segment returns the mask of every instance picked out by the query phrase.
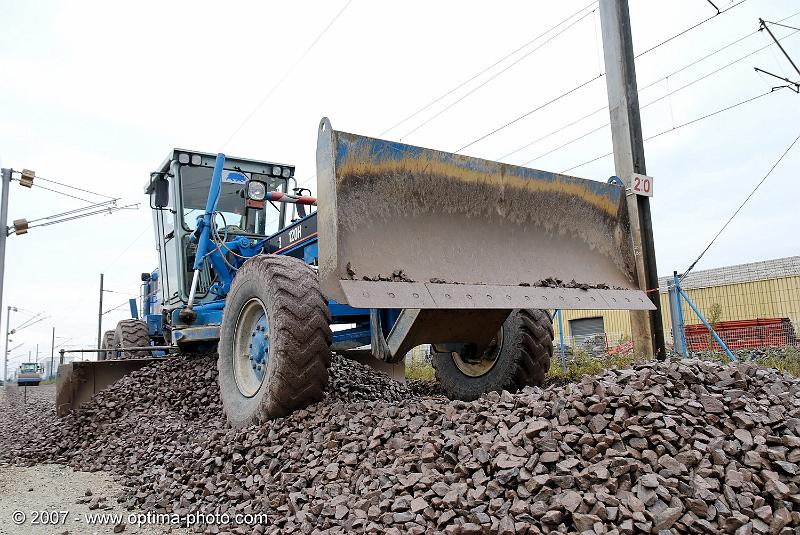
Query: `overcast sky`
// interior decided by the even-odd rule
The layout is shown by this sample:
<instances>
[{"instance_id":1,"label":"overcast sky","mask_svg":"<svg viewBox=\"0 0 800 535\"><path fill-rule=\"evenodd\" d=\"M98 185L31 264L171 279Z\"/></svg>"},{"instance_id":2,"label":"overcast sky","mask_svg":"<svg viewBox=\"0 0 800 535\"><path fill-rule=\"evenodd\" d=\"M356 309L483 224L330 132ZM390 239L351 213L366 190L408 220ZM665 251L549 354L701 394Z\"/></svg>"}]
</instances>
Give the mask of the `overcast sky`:
<instances>
[{"instance_id":1,"label":"overcast sky","mask_svg":"<svg viewBox=\"0 0 800 535\"><path fill-rule=\"evenodd\" d=\"M139 211L119 212L41 228L8 239L3 315L7 304L33 312L45 311L50 318L13 336L12 358L36 347L49 356L51 329L55 325L58 344L92 346L96 341L99 273L105 273L107 292L103 309L113 308L138 292L139 274L157 266L149 208L142 189L149 175L174 146L232 155L294 163L301 181L314 175L316 126L323 115L338 129L452 151L603 72L598 15L591 7L553 41L536 41L428 109L383 135L385 130L585 6L590 0L551 2L410 1L401 3L352 1L302 61L296 62L346 2L35 2L0 0L0 162L5 167L33 169L41 176L141 204ZM800 95L784 89L646 142L647 173L656 178L652 207L659 274L684 270L800 131ZM756 33L759 17L776 22L800 11L797 0L749 0L636 60L642 107L642 121L645 138L766 92L780 82L753 71L756 66L797 80L792 68L773 45L684 89L680 88L770 43L764 32ZM700 263L698 269L800 254L798 210L800 151L792 151ZM495 160L606 105L605 78L600 79L463 151ZM563 171L612 150L607 110L599 112L502 160L552 171ZM706 0L630 0L635 50L640 53L716 12ZM83 203L36 188L28 190L15 183L11 187L9 220L25 217L29 220L79 207ZM570 170L572 175L604 181L615 172L611 156ZM774 27L788 52L800 63L800 32ZM225 146L225 142L284 75L284 81ZM104 316L104 331L128 315L126 306ZM690 68L681 68L740 38L744 39ZM538 159L556 147L595 129L594 133ZM12 312L12 329L28 316ZM785 19L784 24L800 27L800 15ZM731 0L715 1L724 10Z\"/></svg>"}]
</instances>

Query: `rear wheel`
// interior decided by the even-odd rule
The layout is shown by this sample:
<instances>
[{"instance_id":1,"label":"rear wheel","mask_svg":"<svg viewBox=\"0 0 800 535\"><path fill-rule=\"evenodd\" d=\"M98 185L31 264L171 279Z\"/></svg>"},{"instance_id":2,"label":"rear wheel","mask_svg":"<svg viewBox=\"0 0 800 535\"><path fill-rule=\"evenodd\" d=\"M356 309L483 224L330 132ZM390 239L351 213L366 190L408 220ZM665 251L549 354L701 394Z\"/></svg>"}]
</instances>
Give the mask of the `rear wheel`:
<instances>
[{"instance_id":1,"label":"rear wheel","mask_svg":"<svg viewBox=\"0 0 800 535\"><path fill-rule=\"evenodd\" d=\"M150 345L147 326L145 322L141 320L131 319L122 320L118 323L115 331L114 346L121 349L139 347L145 347ZM143 358L149 356L149 351L120 351L118 355L122 359Z\"/></svg>"},{"instance_id":2,"label":"rear wheel","mask_svg":"<svg viewBox=\"0 0 800 535\"><path fill-rule=\"evenodd\" d=\"M111 349L115 348L115 330L107 330L103 335L101 343L101 349ZM113 359L117 357L117 352L99 352L97 360L101 361Z\"/></svg>"},{"instance_id":3,"label":"rear wheel","mask_svg":"<svg viewBox=\"0 0 800 535\"><path fill-rule=\"evenodd\" d=\"M297 259L285 256L266 255L251 258L238 270L227 297L221 325L218 362L220 394L228 421L233 427L242 427L268 419L285 416L294 410L323 399L331 357L330 348L331 336L328 303L320 292L317 274L312 267Z\"/></svg>"},{"instance_id":4,"label":"rear wheel","mask_svg":"<svg viewBox=\"0 0 800 535\"><path fill-rule=\"evenodd\" d=\"M528 385L539 386L543 384L553 351L553 332L551 319L547 311L528 309L514 310L501 327L496 337L482 355L471 356L462 351L435 352L432 361L437 380L449 398L471 401L487 392L507 390L513 392Z\"/></svg>"}]
</instances>

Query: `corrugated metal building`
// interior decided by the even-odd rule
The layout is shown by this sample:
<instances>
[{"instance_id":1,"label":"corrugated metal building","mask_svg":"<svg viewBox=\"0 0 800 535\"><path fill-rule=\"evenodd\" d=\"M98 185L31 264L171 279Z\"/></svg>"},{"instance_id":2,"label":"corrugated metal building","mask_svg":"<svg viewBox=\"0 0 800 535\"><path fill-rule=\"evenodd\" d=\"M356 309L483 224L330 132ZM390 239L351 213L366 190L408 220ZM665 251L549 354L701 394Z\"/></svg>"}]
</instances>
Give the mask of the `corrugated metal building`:
<instances>
[{"instance_id":1,"label":"corrugated metal building","mask_svg":"<svg viewBox=\"0 0 800 535\"><path fill-rule=\"evenodd\" d=\"M691 272L683 281L683 288L702 313L708 318L714 305L719 304L719 321L742 320L761 318L789 318L795 328L800 327L800 256L784 258ZM598 310L576 311L564 310L561 315L566 344L571 345L601 331L606 337L610 348L631 338L629 312ZM659 282L665 337L670 338L671 328L667 289L670 277L661 277ZM684 303L683 310L685 324L692 324L701 322ZM558 338L558 325L554 324L556 339Z\"/></svg>"}]
</instances>

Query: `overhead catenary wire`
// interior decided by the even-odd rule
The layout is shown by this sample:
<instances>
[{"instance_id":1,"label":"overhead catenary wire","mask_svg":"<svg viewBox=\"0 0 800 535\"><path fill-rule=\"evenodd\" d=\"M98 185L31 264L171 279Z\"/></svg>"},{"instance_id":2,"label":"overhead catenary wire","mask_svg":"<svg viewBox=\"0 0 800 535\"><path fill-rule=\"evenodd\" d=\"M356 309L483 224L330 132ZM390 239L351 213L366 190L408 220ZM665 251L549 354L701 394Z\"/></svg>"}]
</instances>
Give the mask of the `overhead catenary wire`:
<instances>
[{"instance_id":1,"label":"overhead catenary wire","mask_svg":"<svg viewBox=\"0 0 800 535\"><path fill-rule=\"evenodd\" d=\"M641 106L640 109L644 109L663 100L708 78L719 73L728 68L774 45L774 43L770 43L732 61L697 78L675 89L669 91L665 94ZM591 135L609 126L611 122L607 122L602 125L580 135L521 164L523 166L527 165ZM537 143L533 142L508 154L512 154ZM577 122L597 113L597 109L595 111L581 118ZM783 37L781 40L786 39L798 33L797 31ZM639 90L639 95L640 93L654 84L650 84ZM658 80L668 80L670 74ZM549 136L545 136L536 141L540 141ZM607 109L607 106L600 109Z\"/></svg>"},{"instance_id":2,"label":"overhead catenary wire","mask_svg":"<svg viewBox=\"0 0 800 535\"><path fill-rule=\"evenodd\" d=\"M526 48L569 20L583 12L597 5L598 1L593 1L577 11L557 23L516 49L497 60L454 87L415 111L381 132L377 135L381 137L423 112L468 84L509 58Z\"/></svg>"},{"instance_id":3,"label":"overhead catenary wire","mask_svg":"<svg viewBox=\"0 0 800 535\"><path fill-rule=\"evenodd\" d=\"M776 22L767 21L765 20L766 23L786 28L800 31L800 28L783 24Z\"/></svg>"},{"instance_id":4,"label":"overhead catenary wire","mask_svg":"<svg viewBox=\"0 0 800 535\"><path fill-rule=\"evenodd\" d=\"M548 101L500 126L489 132L475 139L456 150L453 152L457 153L485 139L531 115L553 104L599 79L603 77L605 72L588 80Z\"/></svg>"},{"instance_id":5,"label":"overhead catenary wire","mask_svg":"<svg viewBox=\"0 0 800 535\"><path fill-rule=\"evenodd\" d=\"M36 319L36 321L28 322L13 329L11 330L14 331L18 332L21 330L32 326L46 320L51 318L48 316L47 316Z\"/></svg>"},{"instance_id":6,"label":"overhead catenary wire","mask_svg":"<svg viewBox=\"0 0 800 535\"><path fill-rule=\"evenodd\" d=\"M591 78L566 91L553 99L507 122L502 125L464 145L455 151L457 153L503 130L538 111L559 101L564 97L573 93L578 90L587 86L603 77L605 73L599 75ZM748 0L740 0L740 1L716 14L693 25L679 32L644 51L635 56L636 60L680 36L684 35L701 26L709 21L747 1Z\"/></svg>"},{"instance_id":7,"label":"overhead catenary wire","mask_svg":"<svg viewBox=\"0 0 800 535\"><path fill-rule=\"evenodd\" d=\"M748 0L741 0L736 3L701 21L679 32L655 45L635 56L637 58L653 51L670 42L675 39L688 33L719 16L737 7Z\"/></svg>"},{"instance_id":8,"label":"overhead catenary wire","mask_svg":"<svg viewBox=\"0 0 800 535\"><path fill-rule=\"evenodd\" d=\"M34 225L29 225L28 228L29 229L52 225L74 220L93 215L106 213L110 214L117 211L138 209L139 203L133 203L128 205L120 206L107 207L93 211L79 214L52 221L48 221Z\"/></svg>"},{"instance_id":9,"label":"overhead catenary wire","mask_svg":"<svg viewBox=\"0 0 800 535\"><path fill-rule=\"evenodd\" d=\"M65 212L60 213L31 220L28 222L29 224L41 221L54 219L65 216L82 212L99 207L110 205L114 205L120 198L116 198L110 200L92 204L79 208Z\"/></svg>"},{"instance_id":10,"label":"overhead catenary wire","mask_svg":"<svg viewBox=\"0 0 800 535\"><path fill-rule=\"evenodd\" d=\"M111 196L95 192L72 185L54 180L42 177L37 175L34 179L43 181L82 192L87 193L101 197L109 199L115 199Z\"/></svg>"},{"instance_id":11,"label":"overhead catenary wire","mask_svg":"<svg viewBox=\"0 0 800 535\"><path fill-rule=\"evenodd\" d=\"M458 153L468 147L491 136L524 118L559 101L563 97L587 86L603 77L605 73L600 73L599 75L579 84L544 104L516 118L463 146L454 152ZM675 39L696 29L722 14L742 4L747 0L740 1L713 15L669 37L635 56L635 59L645 55ZM506 56L451 90L409 116L379 134L382 136L406 121L468 83L531 43L530 42ZM593 2L564 20L569 20L574 16L594 6L595 2ZM303 185L314 179L316 175L312 174L298 183ZM593 113L599 112L607 108L601 108Z\"/></svg>"},{"instance_id":12,"label":"overhead catenary wire","mask_svg":"<svg viewBox=\"0 0 800 535\"><path fill-rule=\"evenodd\" d=\"M50 188L43 186L40 184L35 184L31 187L38 188L58 194L77 200L88 203L93 203L93 201L80 197L67 193Z\"/></svg>"},{"instance_id":13,"label":"overhead catenary wire","mask_svg":"<svg viewBox=\"0 0 800 535\"><path fill-rule=\"evenodd\" d=\"M554 40L586 18L594 13L594 10L585 14L568 25L531 50L491 76L464 94L412 129L407 132L399 138L400 140L416 132L477 91L516 65Z\"/></svg>"},{"instance_id":14,"label":"overhead catenary wire","mask_svg":"<svg viewBox=\"0 0 800 535\"><path fill-rule=\"evenodd\" d=\"M774 171L800 139L800 133L791 143L760 181L756 185L733 213L708 244L681 276L679 281L683 280L702 258L722 233L739 213L742 209Z\"/></svg>"},{"instance_id":15,"label":"overhead catenary wire","mask_svg":"<svg viewBox=\"0 0 800 535\"><path fill-rule=\"evenodd\" d=\"M639 88L639 93L648 89L684 71L745 40L759 33L758 30L755 30L697 59L692 61L673 71ZM498 160L503 160L508 157L534 145L539 142L568 128L596 114L607 110L608 106L604 105L561 127L551 132L513 150L499 157ZM779 20L788 20L800 14L800 11ZM781 39L784 39L789 36L785 36Z\"/></svg>"},{"instance_id":16,"label":"overhead catenary wire","mask_svg":"<svg viewBox=\"0 0 800 535\"><path fill-rule=\"evenodd\" d=\"M457 91L498 65L542 38L562 25L566 23L575 17L583 14L582 18L595 11L584 12L593 8L599 3L597 1L593 1L568 16L524 44L489 65L454 87L402 119L398 121L378 134L381 137L418 115ZM478 88L483 87L489 81L506 71L512 66L519 62L519 59L512 64L493 76L488 80L480 85ZM298 187L307 183L315 178L317 174L312 174L298 183ZM401 138L407 136L432 120L432 118L413 130L405 134ZM442 113L454 105L455 103L435 115L438 117ZM529 56L532 51L527 53L523 58ZM477 90L477 88L471 91L467 96ZM464 98L463 96L456 103Z\"/></svg>"},{"instance_id":17,"label":"overhead catenary wire","mask_svg":"<svg viewBox=\"0 0 800 535\"><path fill-rule=\"evenodd\" d=\"M29 324L41 316L45 312L40 312L29 318L27 319L22 323L16 327L11 330L19 330L25 328Z\"/></svg>"},{"instance_id":18,"label":"overhead catenary wire","mask_svg":"<svg viewBox=\"0 0 800 535\"><path fill-rule=\"evenodd\" d=\"M656 138L684 127L701 121L759 99L776 92L781 88L776 88L771 90L749 98L731 105L686 122L672 127L643 139L643 141L649 141ZM560 171L560 173L565 173L606 157L613 155L613 151L611 151Z\"/></svg>"},{"instance_id":19,"label":"overhead catenary wire","mask_svg":"<svg viewBox=\"0 0 800 535\"><path fill-rule=\"evenodd\" d=\"M352 0L348 0L345 5L341 8L303 52L285 72L282 76L271 88L252 110L251 110L234 130L222 145L218 152L222 152L227 145L252 118L290 75L328 31L347 8L351 4Z\"/></svg>"},{"instance_id":20,"label":"overhead catenary wire","mask_svg":"<svg viewBox=\"0 0 800 535\"><path fill-rule=\"evenodd\" d=\"M126 301L110 309L103 312L102 311L102 315L105 315L109 313L117 310L125 306L129 305L129 301Z\"/></svg>"},{"instance_id":21,"label":"overhead catenary wire","mask_svg":"<svg viewBox=\"0 0 800 535\"><path fill-rule=\"evenodd\" d=\"M129 292L124 292L113 290L105 289L104 287L103 292L106 293L111 293L129 296L135 297L136 295L135 293Z\"/></svg>"}]
</instances>

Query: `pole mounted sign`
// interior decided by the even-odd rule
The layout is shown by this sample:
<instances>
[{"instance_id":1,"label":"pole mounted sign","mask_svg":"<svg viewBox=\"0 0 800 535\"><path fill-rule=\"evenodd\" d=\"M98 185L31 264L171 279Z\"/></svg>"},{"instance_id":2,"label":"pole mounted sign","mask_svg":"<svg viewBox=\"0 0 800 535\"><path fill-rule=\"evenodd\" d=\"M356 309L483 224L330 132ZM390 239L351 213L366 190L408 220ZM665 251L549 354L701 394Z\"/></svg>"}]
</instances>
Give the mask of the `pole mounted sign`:
<instances>
[{"instance_id":1,"label":"pole mounted sign","mask_svg":"<svg viewBox=\"0 0 800 535\"><path fill-rule=\"evenodd\" d=\"M653 178L642 174L635 173L631 175L630 182L630 190L633 194L649 197L653 197Z\"/></svg>"}]
</instances>

